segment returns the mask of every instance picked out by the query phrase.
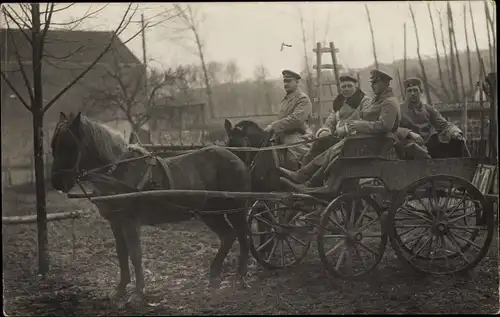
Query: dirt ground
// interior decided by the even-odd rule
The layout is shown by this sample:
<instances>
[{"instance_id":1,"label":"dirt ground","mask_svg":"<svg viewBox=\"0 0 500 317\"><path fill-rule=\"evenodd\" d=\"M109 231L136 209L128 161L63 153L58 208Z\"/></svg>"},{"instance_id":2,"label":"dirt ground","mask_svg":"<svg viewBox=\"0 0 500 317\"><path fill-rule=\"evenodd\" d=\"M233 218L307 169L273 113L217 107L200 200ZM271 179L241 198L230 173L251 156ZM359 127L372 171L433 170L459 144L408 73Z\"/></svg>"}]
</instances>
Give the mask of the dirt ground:
<instances>
[{"instance_id":1,"label":"dirt ground","mask_svg":"<svg viewBox=\"0 0 500 317\"><path fill-rule=\"evenodd\" d=\"M238 248L236 242L226 262L223 285L219 290L207 291L208 267L218 248L218 239L200 222L195 221L155 228L143 226L142 237L148 304L140 308L113 304L107 298L118 278L119 272L112 233L107 222L95 212L81 219L49 222L49 239L51 262L50 274L43 280L37 278L36 225L2 225L4 284L4 311L9 315L42 316L166 315L277 314L303 314L448 313L495 313L499 311L498 240L497 233L489 253L468 276L421 276L406 268L398 261L389 246L385 257L368 279L348 282L325 277L314 243L305 261L297 267L278 271L267 271L257 267L251 258L248 281L251 287L243 291L232 284L231 279L236 271ZM3 195L3 216L35 214L34 194L8 190ZM57 212L81 209L93 209L93 205L83 200L70 200L57 192L48 192L48 212Z\"/></svg>"}]
</instances>

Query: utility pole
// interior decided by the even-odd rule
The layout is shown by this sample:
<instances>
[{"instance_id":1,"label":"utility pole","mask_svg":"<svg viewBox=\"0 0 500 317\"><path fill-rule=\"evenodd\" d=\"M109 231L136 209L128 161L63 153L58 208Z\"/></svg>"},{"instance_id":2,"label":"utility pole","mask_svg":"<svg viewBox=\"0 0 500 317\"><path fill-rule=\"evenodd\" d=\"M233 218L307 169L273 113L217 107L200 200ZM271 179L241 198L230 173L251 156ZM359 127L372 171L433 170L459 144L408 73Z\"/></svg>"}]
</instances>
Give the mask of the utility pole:
<instances>
[{"instance_id":1,"label":"utility pole","mask_svg":"<svg viewBox=\"0 0 500 317\"><path fill-rule=\"evenodd\" d=\"M144 14L141 14L141 24L142 32L141 30L142 40L143 59L144 71L145 71L144 78L145 92L147 95L148 87L147 67L146 42L145 31L145 29Z\"/></svg>"}]
</instances>

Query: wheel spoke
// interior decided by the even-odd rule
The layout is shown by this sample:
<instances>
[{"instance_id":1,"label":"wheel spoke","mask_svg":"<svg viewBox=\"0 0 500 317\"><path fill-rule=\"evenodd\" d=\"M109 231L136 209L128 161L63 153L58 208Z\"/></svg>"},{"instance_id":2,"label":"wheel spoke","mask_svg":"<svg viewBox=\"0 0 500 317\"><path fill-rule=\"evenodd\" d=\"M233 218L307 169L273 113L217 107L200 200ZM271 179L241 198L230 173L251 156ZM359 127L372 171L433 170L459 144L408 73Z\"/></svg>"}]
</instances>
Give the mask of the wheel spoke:
<instances>
[{"instance_id":1,"label":"wheel spoke","mask_svg":"<svg viewBox=\"0 0 500 317\"><path fill-rule=\"evenodd\" d=\"M269 222L265 219L260 217L255 217L255 219L259 220L261 222L266 224L271 227L274 227L275 225ZM274 222L277 223L279 222Z\"/></svg>"},{"instance_id":2,"label":"wheel spoke","mask_svg":"<svg viewBox=\"0 0 500 317\"><path fill-rule=\"evenodd\" d=\"M342 264L345 254L347 248L344 244L344 247L340 255L338 260L337 261L335 268L338 272L341 264Z\"/></svg>"},{"instance_id":3,"label":"wheel spoke","mask_svg":"<svg viewBox=\"0 0 500 317\"><path fill-rule=\"evenodd\" d=\"M446 209L448 208L449 201L452 193L453 187L454 184L452 180L451 179L449 187L446 189L448 189L447 194L445 201L445 203L443 204Z\"/></svg>"},{"instance_id":4,"label":"wheel spoke","mask_svg":"<svg viewBox=\"0 0 500 317\"><path fill-rule=\"evenodd\" d=\"M260 252L260 251L268 245L270 244L270 242L274 240L275 236L274 233L270 238L256 249L256 251Z\"/></svg>"},{"instance_id":5,"label":"wheel spoke","mask_svg":"<svg viewBox=\"0 0 500 317\"><path fill-rule=\"evenodd\" d=\"M307 243L304 242L298 238L292 235L288 235L297 242L301 244L303 246L307 246Z\"/></svg>"},{"instance_id":6,"label":"wheel spoke","mask_svg":"<svg viewBox=\"0 0 500 317\"><path fill-rule=\"evenodd\" d=\"M286 240L284 240L288 246L292 253L294 257L294 259L296 259L297 261L298 258L295 252L295 251L291 245L287 238L284 239Z\"/></svg>"},{"instance_id":7,"label":"wheel spoke","mask_svg":"<svg viewBox=\"0 0 500 317\"><path fill-rule=\"evenodd\" d=\"M460 204L459 202L449 213L448 212L447 219L450 219L453 214L454 214L456 210L457 211L460 206L465 203L466 199L465 201L466 196L465 191L463 195L461 198Z\"/></svg>"},{"instance_id":8,"label":"wheel spoke","mask_svg":"<svg viewBox=\"0 0 500 317\"><path fill-rule=\"evenodd\" d=\"M344 245L345 243L345 241L343 240L341 241L332 248L325 253L325 257L329 256L332 253L340 247Z\"/></svg>"},{"instance_id":9,"label":"wheel spoke","mask_svg":"<svg viewBox=\"0 0 500 317\"><path fill-rule=\"evenodd\" d=\"M395 228L429 228L432 226L430 225L426 225L421 224L417 225L399 225L393 227Z\"/></svg>"},{"instance_id":10,"label":"wheel spoke","mask_svg":"<svg viewBox=\"0 0 500 317\"><path fill-rule=\"evenodd\" d=\"M331 213L328 217L329 220L335 225L339 228L346 234L347 234L347 230L336 221L335 220L331 218ZM334 212L333 214L335 214Z\"/></svg>"},{"instance_id":11,"label":"wheel spoke","mask_svg":"<svg viewBox=\"0 0 500 317\"><path fill-rule=\"evenodd\" d=\"M359 229L358 231L361 232L372 225L373 224L379 221L379 219L375 219L372 221L360 228Z\"/></svg>"},{"instance_id":12,"label":"wheel spoke","mask_svg":"<svg viewBox=\"0 0 500 317\"><path fill-rule=\"evenodd\" d=\"M364 248L371 253L376 256L378 256L378 253L370 248L370 247L366 245L360 241L356 241L356 243L360 245Z\"/></svg>"},{"instance_id":13,"label":"wheel spoke","mask_svg":"<svg viewBox=\"0 0 500 317\"><path fill-rule=\"evenodd\" d=\"M349 226L354 229L355 221L356 205L357 201L353 199L352 202L352 207L350 213Z\"/></svg>"},{"instance_id":14,"label":"wheel spoke","mask_svg":"<svg viewBox=\"0 0 500 317\"><path fill-rule=\"evenodd\" d=\"M405 231L401 233L397 233L399 234L399 237L401 237L406 234L407 234L412 231L418 228L421 228L419 227L412 227L412 228ZM400 228L396 226L395 226L395 228Z\"/></svg>"},{"instance_id":15,"label":"wheel spoke","mask_svg":"<svg viewBox=\"0 0 500 317\"><path fill-rule=\"evenodd\" d=\"M329 238L344 239L345 237L345 235L323 235L324 238Z\"/></svg>"},{"instance_id":16,"label":"wheel spoke","mask_svg":"<svg viewBox=\"0 0 500 317\"><path fill-rule=\"evenodd\" d=\"M273 232L271 231L264 231L262 232L252 232L251 234L255 236L259 236L269 234L273 234Z\"/></svg>"},{"instance_id":17,"label":"wheel spoke","mask_svg":"<svg viewBox=\"0 0 500 317\"><path fill-rule=\"evenodd\" d=\"M406 208L407 207L401 206L400 208L411 213L412 214L422 219L427 221L428 222L432 223L432 220L422 215L411 210Z\"/></svg>"},{"instance_id":18,"label":"wheel spoke","mask_svg":"<svg viewBox=\"0 0 500 317\"><path fill-rule=\"evenodd\" d=\"M449 231L449 233L457 237L458 238L459 238L463 241L467 242L468 243L474 247L478 250L482 249L481 248L481 247L472 241L457 234L451 231Z\"/></svg>"},{"instance_id":19,"label":"wheel spoke","mask_svg":"<svg viewBox=\"0 0 500 317\"><path fill-rule=\"evenodd\" d=\"M446 236L450 241L457 249L457 251L467 263L468 264L470 264L470 262L463 252L462 252L461 248L462 248L458 242L452 237L451 237L446 234Z\"/></svg>"},{"instance_id":20,"label":"wheel spoke","mask_svg":"<svg viewBox=\"0 0 500 317\"><path fill-rule=\"evenodd\" d=\"M364 259L361 255L361 254L356 244L352 247L354 247L355 253L361 261L365 269L365 271L369 269L368 268Z\"/></svg>"},{"instance_id":21,"label":"wheel spoke","mask_svg":"<svg viewBox=\"0 0 500 317\"><path fill-rule=\"evenodd\" d=\"M270 263L271 258L274 254L276 250L277 242L278 241L274 240L273 246L270 252L266 262Z\"/></svg>"},{"instance_id":22,"label":"wheel spoke","mask_svg":"<svg viewBox=\"0 0 500 317\"><path fill-rule=\"evenodd\" d=\"M446 248L446 243L444 237L444 236L439 237L441 238L442 243L441 250L443 250L444 251L445 265L448 270L449 268L449 263L448 254L448 250Z\"/></svg>"},{"instance_id":23,"label":"wheel spoke","mask_svg":"<svg viewBox=\"0 0 500 317\"><path fill-rule=\"evenodd\" d=\"M431 235L420 247L414 254L412 257L413 260L423 249L424 249L427 244L433 237L432 233Z\"/></svg>"},{"instance_id":24,"label":"wheel spoke","mask_svg":"<svg viewBox=\"0 0 500 317\"><path fill-rule=\"evenodd\" d=\"M354 226L354 228L358 228L362 223L363 218L365 215L365 214L369 208L369 204L365 204L365 205L362 212L361 213L359 217Z\"/></svg>"},{"instance_id":25,"label":"wheel spoke","mask_svg":"<svg viewBox=\"0 0 500 317\"><path fill-rule=\"evenodd\" d=\"M461 216L448 220L449 223L452 223L464 218L465 218L473 214L478 213L476 212L478 211L474 210L470 212ZM465 212L465 209L464 210Z\"/></svg>"},{"instance_id":26,"label":"wheel spoke","mask_svg":"<svg viewBox=\"0 0 500 317\"><path fill-rule=\"evenodd\" d=\"M436 242L434 248L432 252L430 261L429 262L429 270L431 269L433 260L434 260L436 251L437 251L438 241L439 237L436 237ZM432 245L432 242L431 243Z\"/></svg>"}]
</instances>

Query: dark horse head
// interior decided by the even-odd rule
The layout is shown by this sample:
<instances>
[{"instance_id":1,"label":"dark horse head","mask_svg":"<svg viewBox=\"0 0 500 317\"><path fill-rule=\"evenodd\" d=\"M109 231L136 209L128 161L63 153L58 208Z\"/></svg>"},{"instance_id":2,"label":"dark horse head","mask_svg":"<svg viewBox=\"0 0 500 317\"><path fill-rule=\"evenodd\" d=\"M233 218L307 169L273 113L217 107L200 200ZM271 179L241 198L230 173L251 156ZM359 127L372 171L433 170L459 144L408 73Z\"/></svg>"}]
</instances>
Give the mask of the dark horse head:
<instances>
[{"instance_id":1,"label":"dark horse head","mask_svg":"<svg viewBox=\"0 0 500 317\"><path fill-rule=\"evenodd\" d=\"M250 169L252 181L252 191L275 191L279 189L279 175L277 153L273 150L268 150L264 151L233 151ZM271 133L267 133L254 122L248 120L240 121L233 127L230 121L225 119L225 129L228 136L227 142L227 146L232 147L246 147L259 148L271 145Z\"/></svg>"},{"instance_id":2,"label":"dark horse head","mask_svg":"<svg viewBox=\"0 0 500 317\"><path fill-rule=\"evenodd\" d=\"M100 167L116 162L123 154L127 149L128 144L121 135L104 125L99 123L93 122L79 112L76 116L72 114L67 115L61 112L60 117L55 129L51 143L53 159L51 178L52 184L55 189L67 193L75 184L75 176L83 171Z\"/></svg>"}]
</instances>

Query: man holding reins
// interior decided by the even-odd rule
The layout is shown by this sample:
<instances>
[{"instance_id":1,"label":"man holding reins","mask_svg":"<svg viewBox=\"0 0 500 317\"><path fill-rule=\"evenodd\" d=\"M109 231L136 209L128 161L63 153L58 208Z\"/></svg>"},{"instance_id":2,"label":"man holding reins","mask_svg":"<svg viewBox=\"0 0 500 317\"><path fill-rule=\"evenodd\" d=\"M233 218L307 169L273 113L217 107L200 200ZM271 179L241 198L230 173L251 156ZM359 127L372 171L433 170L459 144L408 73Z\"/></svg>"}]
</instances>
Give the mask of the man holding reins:
<instances>
[{"instance_id":1,"label":"man holding reins","mask_svg":"<svg viewBox=\"0 0 500 317\"><path fill-rule=\"evenodd\" d=\"M308 123L312 110L312 105L308 96L299 89L299 85L300 75L290 70L282 70L284 86L286 94L281 103L278 118L270 124L264 129L267 133L272 131L281 144L289 144L309 140L313 134ZM291 147L286 149L283 165L290 169L295 170L299 168L303 157L310 150L311 145L308 143Z\"/></svg>"}]
</instances>

